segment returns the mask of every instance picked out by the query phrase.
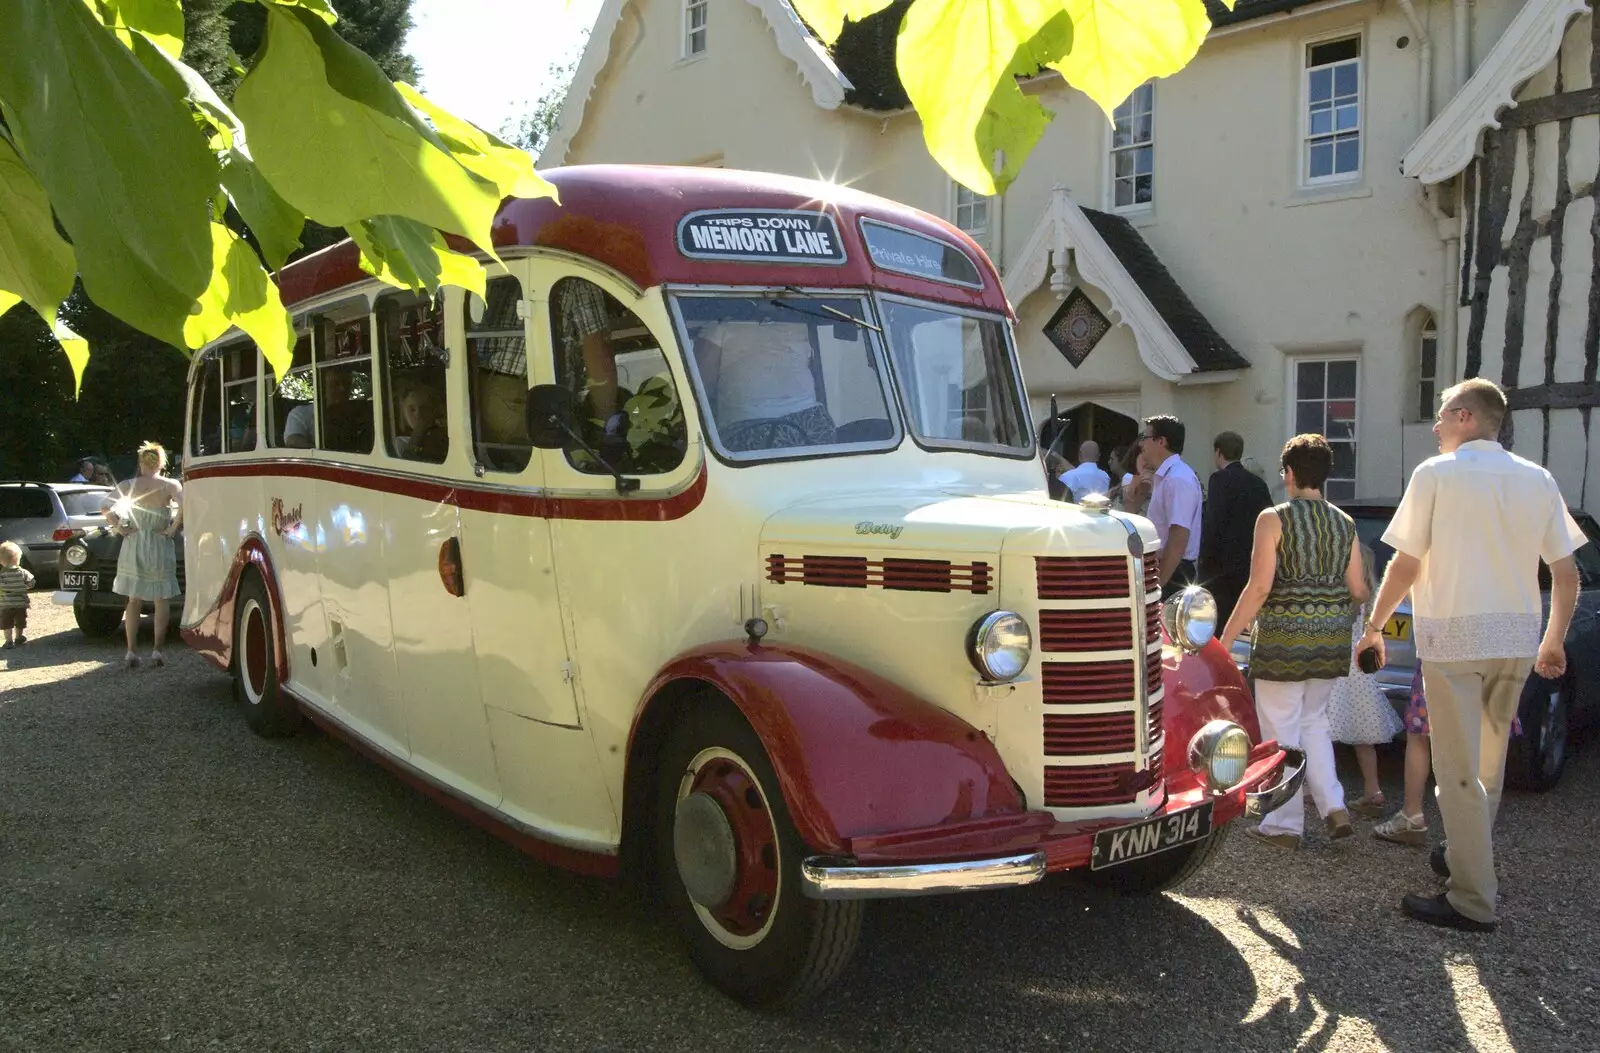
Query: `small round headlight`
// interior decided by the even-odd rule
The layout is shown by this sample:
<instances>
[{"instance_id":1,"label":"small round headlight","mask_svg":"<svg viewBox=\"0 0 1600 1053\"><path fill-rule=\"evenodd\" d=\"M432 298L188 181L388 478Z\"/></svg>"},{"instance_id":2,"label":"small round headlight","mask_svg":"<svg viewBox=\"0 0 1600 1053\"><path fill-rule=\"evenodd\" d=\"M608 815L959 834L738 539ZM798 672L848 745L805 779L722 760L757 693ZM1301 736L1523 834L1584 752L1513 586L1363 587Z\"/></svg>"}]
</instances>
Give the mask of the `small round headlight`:
<instances>
[{"instance_id":1,"label":"small round headlight","mask_svg":"<svg viewBox=\"0 0 1600 1053\"><path fill-rule=\"evenodd\" d=\"M986 615L975 624L969 634L968 645L968 658L984 679L993 682L1002 682L1012 680L1021 675L1031 658L1031 631L1026 621L1018 614L1008 611L995 611Z\"/></svg>"},{"instance_id":2,"label":"small round headlight","mask_svg":"<svg viewBox=\"0 0 1600 1053\"><path fill-rule=\"evenodd\" d=\"M69 566L80 567L87 563L89 556L88 548L80 542L74 542L65 549L64 557Z\"/></svg>"},{"instance_id":3,"label":"small round headlight","mask_svg":"<svg viewBox=\"0 0 1600 1053\"><path fill-rule=\"evenodd\" d=\"M1243 779L1248 766L1251 744L1248 734L1238 725L1230 721L1218 719L1209 722L1194 735L1189 744L1188 761L1191 769L1204 774L1209 789L1213 792L1225 791L1239 784Z\"/></svg>"},{"instance_id":4,"label":"small round headlight","mask_svg":"<svg viewBox=\"0 0 1600 1053\"><path fill-rule=\"evenodd\" d=\"M1211 592L1199 586L1191 585L1167 601L1162 608L1163 623L1173 642L1189 652L1198 651L1214 638L1217 628L1217 605Z\"/></svg>"}]
</instances>

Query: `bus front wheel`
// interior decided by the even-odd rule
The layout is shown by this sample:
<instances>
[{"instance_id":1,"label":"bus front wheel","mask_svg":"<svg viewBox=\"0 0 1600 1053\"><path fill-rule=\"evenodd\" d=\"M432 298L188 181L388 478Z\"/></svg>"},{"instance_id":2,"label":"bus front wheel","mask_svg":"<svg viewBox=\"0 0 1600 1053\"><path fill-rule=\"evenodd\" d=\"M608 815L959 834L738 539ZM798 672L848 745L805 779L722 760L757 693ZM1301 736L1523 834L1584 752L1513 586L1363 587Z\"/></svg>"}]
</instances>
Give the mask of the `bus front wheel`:
<instances>
[{"instance_id":1,"label":"bus front wheel","mask_svg":"<svg viewBox=\"0 0 1600 1053\"><path fill-rule=\"evenodd\" d=\"M733 705L720 697L707 697L690 708L669 732L660 757L654 819L657 870L669 909L688 944L691 959L715 986L744 1004L760 1008L786 1007L805 1001L827 988L848 965L858 941L863 910L860 901L819 901L806 898L801 891L800 864L807 851L790 818L769 759L757 735Z\"/></svg>"},{"instance_id":2,"label":"bus front wheel","mask_svg":"<svg viewBox=\"0 0 1600 1053\"><path fill-rule=\"evenodd\" d=\"M259 576L252 573L242 582L236 598L233 674L235 696L250 727L264 737L273 738L294 734L300 727L303 719L296 704L283 693L279 679L267 592Z\"/></svg>"}]
</instances>

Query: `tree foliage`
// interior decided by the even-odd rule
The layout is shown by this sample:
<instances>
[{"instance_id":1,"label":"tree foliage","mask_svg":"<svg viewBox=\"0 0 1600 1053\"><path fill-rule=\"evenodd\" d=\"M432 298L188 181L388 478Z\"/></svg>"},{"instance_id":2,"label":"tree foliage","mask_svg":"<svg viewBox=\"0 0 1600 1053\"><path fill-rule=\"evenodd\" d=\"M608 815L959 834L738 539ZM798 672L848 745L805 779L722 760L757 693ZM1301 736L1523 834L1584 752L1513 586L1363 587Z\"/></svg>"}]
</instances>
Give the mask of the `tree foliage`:
<instances>
[{"instance_id":1,"label":"tree foliage","mask_svg":"<svg viewBox=\"0 0 1600 1053\"><path fill-rule=\"evenodd\" d=\"M545 74L545 82L548 86L542 95L530 105L520 117L503 122L499 132L502 138L538 158L558 126L561 112L572 83L587 35L579 40L574 52L565 59L550 63Z\"/></svg>"},{"instance_id":2,"label":"tree foliage","mask_svg":"<svg viewBox=\"0 0 1600 1053\"><path fill-rule=\"evenodd\" d=\"M1006 189L1054 115L1018 87L1018 80L1052 68L1094 100L1109 115L1143 81L1176 72L1190 61L1211 27L1204 0L913 0L900 25L896 48L898 76L922 122L926 145L934 159L956 180L979 194L994 194ZM859 22L889 6L892 0L794 0L797 11L830 46L838 38L845 21ZM1235 0L1220 0L1230 10Z\"/></svg>"},{"instance_id":3,"label":"tree foliage","mask_svg":"<svg viewBox=\"0 0 1600 1053\"><path fill-rule=\"evenodd\" d=\"M198 348L236 325L252 335L276 371L288 366L293 332L271 275L298 241L307 220L347 230L361 245L363 267L388 282L433 292L443 280L482 285L482 265L447 248L442 234L458 234L493 257L489 225L502 197L552 194L524 153L426 103L413 89L403 94L389 72L416 73L402 49L406 19L392 17L404 0L346 0L345 7L371 19L341 22L329 0L252 0L260 30L252 42L250 20L238 16L229 26L230 39L254 46L246 65L228 69L239 78L229 101L180 56L185 50L215 74L221 17L234 10L203 3L185 13L178 0L0 0L0 166L0 312L23 300L69 340L65 320L56 317L72 281L62 278L68 258L92 301L140 330L178 347ZM191 26L204 36L205 47L184 47ZM231 218L242 219L254 236L247 243ZM365 53L352 39L379 52L379 60Z\"/></svg>"}]
</instances>

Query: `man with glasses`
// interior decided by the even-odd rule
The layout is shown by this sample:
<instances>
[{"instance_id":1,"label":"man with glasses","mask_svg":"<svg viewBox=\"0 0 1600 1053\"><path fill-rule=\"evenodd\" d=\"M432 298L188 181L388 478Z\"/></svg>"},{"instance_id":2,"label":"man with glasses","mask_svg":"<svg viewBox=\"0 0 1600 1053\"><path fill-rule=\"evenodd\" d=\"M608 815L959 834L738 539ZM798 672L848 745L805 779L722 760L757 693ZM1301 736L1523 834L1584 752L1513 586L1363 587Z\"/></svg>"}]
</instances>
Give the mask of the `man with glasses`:
<instances>
[{"instance_id":1,"label":"man with glasses","mask_svg":"<svg viewBox=\"0 0 1600 1053\"><path fill-rule=\"evenodd\" d=\"M1186 431L1184 423L1174 416L1158 415L1146 419L1139 461L1154 472L1153 487L1146 516L1153 522L1162 545L1160 557L1160 578L1164 599L1176 593L1195 580L1195 565L1201 546L1201 520L1203 497L1198 475L1181 459Z\"/></svg>"},{"instance_id":2,"label":"man with glasses","mask_svg":"<svg viewBox=\"0 0 1600 1053\"><path fill-rule=\"evenodd\" d=\"M1447 891L1437 896L1406 895L1401 903L1405 914L1425 923L1475 932L1494 930L1497 887L1490 832L1499 805L1509 734L1530 669L1554 680L1566 672L1564 644L1580 585L1573 552L1586 541L1551 474L1543 468L1508 452L1496 440L1508 408L1501 388L1480 377L1445 390L1434 428L1441 454L1418 465L1383 540L1395 550L1357 649L1377 648L1380 664L1384 658L1383 627L1407 592L1413 593L1414 637L1428 704L1438 801L1448 840L1434 853L1433 867L1448 878ZM1549 620L1541 638L1542 605L1537 570L1540 559L1550 567L1553 588Z\"/></svg>"}]
</instances>

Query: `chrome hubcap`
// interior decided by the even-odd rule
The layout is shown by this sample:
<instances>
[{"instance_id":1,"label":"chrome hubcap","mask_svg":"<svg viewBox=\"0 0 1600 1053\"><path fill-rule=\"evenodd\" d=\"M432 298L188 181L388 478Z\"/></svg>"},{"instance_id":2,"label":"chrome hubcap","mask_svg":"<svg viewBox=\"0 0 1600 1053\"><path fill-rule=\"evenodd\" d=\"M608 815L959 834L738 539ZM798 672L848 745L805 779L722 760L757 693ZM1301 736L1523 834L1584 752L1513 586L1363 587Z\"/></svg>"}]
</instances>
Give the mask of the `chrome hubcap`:
<instances>
[{"instance_id":1,"label":"chrome hubcap","mask_svg":"<svg viewBox=\"0 0 1600 1053\"><path fill-rule=\"evenodd\" d=\"M719 907L726 903L733 890L737 876L738 860L734 831L726 814L714 798L703 792L694 792L677 801L674 824L674 852L679 873L690 898L696 903L707 908Z\"/></svg>"}]
</instances>

